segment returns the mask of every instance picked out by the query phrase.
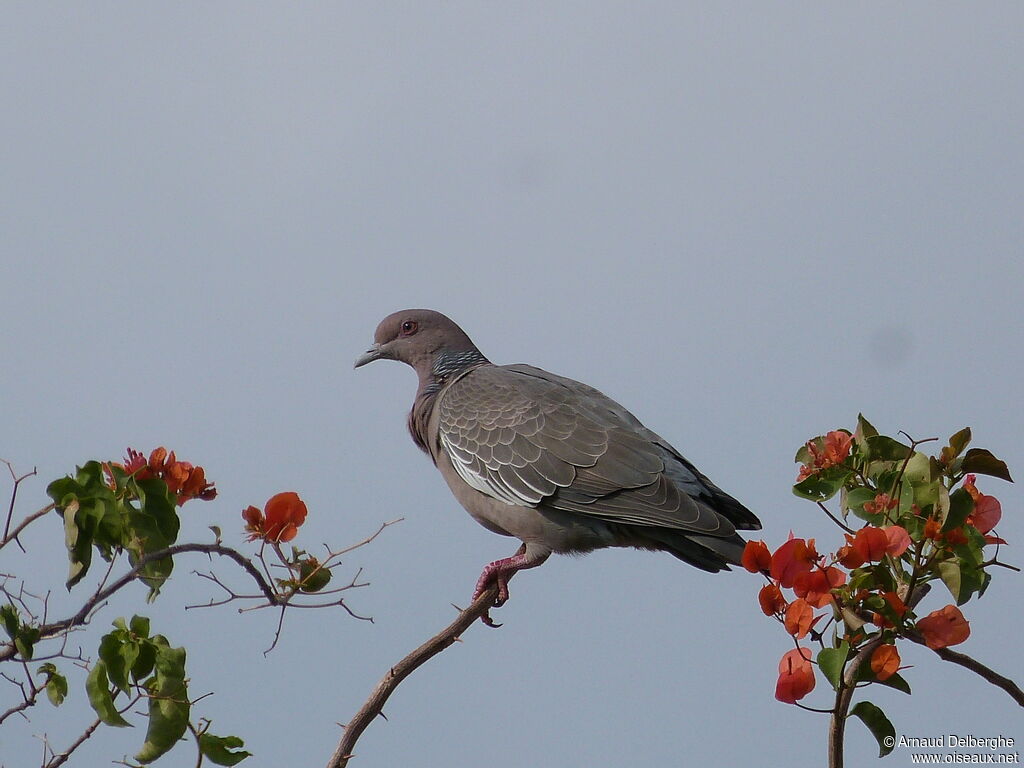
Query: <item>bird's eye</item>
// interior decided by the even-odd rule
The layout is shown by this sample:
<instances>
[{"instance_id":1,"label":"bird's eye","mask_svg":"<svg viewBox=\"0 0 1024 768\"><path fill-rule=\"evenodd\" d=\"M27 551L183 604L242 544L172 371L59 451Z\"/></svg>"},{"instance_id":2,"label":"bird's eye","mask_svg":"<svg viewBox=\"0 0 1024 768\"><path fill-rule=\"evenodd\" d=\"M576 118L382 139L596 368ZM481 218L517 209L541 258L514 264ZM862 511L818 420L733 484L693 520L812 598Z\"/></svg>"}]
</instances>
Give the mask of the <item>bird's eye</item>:
<instances>
[{"instance_id":1,"label":"bird's eye","mask_svg":"<svg viewBox=\"0 0 1024 768\"><path fill-rule=\"evenodd\" d=\"M401 324L401 334L404 336L410 336L416 333L418 326L417 322L411 320L407 320Z\"/></svg>"}]
</instances>

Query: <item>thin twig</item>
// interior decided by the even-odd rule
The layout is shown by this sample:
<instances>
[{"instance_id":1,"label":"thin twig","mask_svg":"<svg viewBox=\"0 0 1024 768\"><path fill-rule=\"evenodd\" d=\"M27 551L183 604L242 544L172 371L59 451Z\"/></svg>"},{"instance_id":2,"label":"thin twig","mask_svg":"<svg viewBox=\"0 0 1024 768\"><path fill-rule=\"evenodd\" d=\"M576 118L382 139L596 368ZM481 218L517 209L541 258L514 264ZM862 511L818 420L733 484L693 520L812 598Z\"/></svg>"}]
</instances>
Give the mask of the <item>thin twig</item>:
<instances>
[{"instance_id":1,"label":"thin twig","mask_svg":"<svg viewBox=\"0 0 1024 768\"><path fill-rule=\"evenodd\" d=\"M854 529L849 527L838 518L820 501L816 503L836 525L846 532L851 534L855 533Z\"/></svg>"},{"instance_id":2,"label":"thin twig","mask_svg":"<svg viewBox=\"0 0 1024 768\"><path fill-rule=\"evenodd\" d=\"M487 589L446 628L409 654L391 668L379 682L363 705L345 728L344 735L328 764L328 768L344 768L353 754L353 748L364 730L378 715L382 715L383 706L400 683L410 674L430 659L459 640L460 636L477 620L485 616L494 604L498 594L498 586L494 584Z\"/></svg>"},{"instance_id":3,"label":"thin twig","mask_svg":"<svg viewBox=\"0 0 1024 768\"><path fill-rule=\"evenodd\" d=\"M50 512L55 508L55 504L50 504L26 517L9 535L5 533L4 537L0 542L0 550L12 541L16 541L21 546L20 542L18 538L20 534L28 525Z\"/></svg>"},{"instance_id":4,"label":"thin twig","mask_svg":"<svg viewBox=\"0 0 1024 768\"><path fill-rule=\"evenodd\" d=\"M7 466L13 480L13 488L6 520L4 530L2 542L0 542L0 549L9 539L9 531L15 506L15 503L20 483L27 478L37 474L37 469L34 467L32 471L21 476L17 476L11 463L6 460L0 459L3 463ZM18 540L19 547L25 552L24 548ZM17 531L13 538L17 541Z\"/></svg>"}]
</instances>

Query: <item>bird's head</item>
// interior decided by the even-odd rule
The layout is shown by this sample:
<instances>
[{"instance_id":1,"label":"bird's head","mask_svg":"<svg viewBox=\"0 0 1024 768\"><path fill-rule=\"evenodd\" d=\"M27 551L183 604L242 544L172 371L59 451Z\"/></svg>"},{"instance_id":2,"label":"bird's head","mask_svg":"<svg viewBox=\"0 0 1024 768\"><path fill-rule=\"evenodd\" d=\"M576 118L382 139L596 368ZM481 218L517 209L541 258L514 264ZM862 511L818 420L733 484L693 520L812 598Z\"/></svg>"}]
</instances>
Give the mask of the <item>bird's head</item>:
<instances>
[{"instance_id":1,"label":"bird's head","mask_svg":"<svg viewBox=\"0 0 1024 768\"><path fill-rule=\"evenodd\" d=\"M465 363L486 361L485 359L464 331L448 317L438 312L424 309L409 309L393 313L382 320L375 331L373 346L355 361L356 368L379 359L387 359L401 361L413 367L421 377L438 375L439 367L447 361Z\"/></svg>"}]
</instances>

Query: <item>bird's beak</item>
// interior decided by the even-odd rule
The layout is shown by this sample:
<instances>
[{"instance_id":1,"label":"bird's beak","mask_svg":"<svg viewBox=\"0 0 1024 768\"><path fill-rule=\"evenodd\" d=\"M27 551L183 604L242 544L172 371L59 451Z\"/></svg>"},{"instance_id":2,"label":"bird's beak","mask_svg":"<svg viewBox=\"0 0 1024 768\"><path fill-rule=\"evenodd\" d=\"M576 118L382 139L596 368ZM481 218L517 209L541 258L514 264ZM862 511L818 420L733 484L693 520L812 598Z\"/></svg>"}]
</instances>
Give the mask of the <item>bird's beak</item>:
<instances>
[{"instance_id":1,"label":"bird's beak","mask_svg":"<svg viewBox=\"0 0 1024 768\"><path fill-rule=\"evenodd\" d=\"M354 368L358 368L383 357L382 349L380 344L374 344L372 348L367 351L358 358L355 363Z\"/></svg>"}]
</instances>

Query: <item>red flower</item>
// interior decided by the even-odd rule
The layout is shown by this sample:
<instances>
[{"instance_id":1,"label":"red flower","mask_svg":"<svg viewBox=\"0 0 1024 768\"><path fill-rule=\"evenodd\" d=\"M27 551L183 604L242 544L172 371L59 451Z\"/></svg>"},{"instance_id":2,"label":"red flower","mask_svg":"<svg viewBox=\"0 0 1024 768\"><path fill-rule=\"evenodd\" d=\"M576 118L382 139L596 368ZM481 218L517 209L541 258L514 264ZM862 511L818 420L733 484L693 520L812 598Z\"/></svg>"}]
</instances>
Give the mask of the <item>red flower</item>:
<instances>
[{"instance_id":1,"label":"red flower","mask_svg":"<svg viewBox=\"0 0 1024 768\"><path fill-rule=\"evenodd\" d=\"M884 681L896 673L900 666L900 657L895 645L889 644L884 644L877 647L872 654L870 664L872 670L879 681Z\"/></svg>"},{"instance_id":2,"label":"red flower","mask_svg":"<svg viewBox=\"0 0 1024 768\"><path fill-rule=\"evenodd\" d=\"M894 525L883 529L886 535L888 542L886 552L894 557L898 557L904 553L912 543L908 532L902 526Z\"/></svg>"},{"instance_id":3,"label":"red flower","mask_svg":"<svg viewBox=\"0 0 1024 768\"><path fill-rule=\"evenodd\" d=\"M995 497L984 494L975 487L976 475L968 474L964 479L963 487L971 496L974 502L974 510L967 518L967 523L973 525L981 534L988 534L998 523L1001 518L1001 504Z\"/></svg>"},{"instance_id":4,"label":"red flower","mask_svg":"<svg viewBox=\"0 0 1024 768\"><path fill-rule=\"evenodd\" d=\"M933 612L924 618L918 620L917 627L929 648L939 649L964 642L970 635L969 623L958 608L952 605L948 605L943 608Z\"/></svg>"},{"instance_id":5,"label":"red flower","mask_svg":"<svg viewBox=\"0 0 1024 768\"><path fill-rule=\"evenodd\" d=\"M793 589L797 596L806 600L808 604L816 608L822 608L832 602L831 590L842 585L846 582L846 576L840 569L830 566L798 575L794 581Z\"/></svg>"},{"instance_id":6,"label":"red flower","mask_svg":"<svg viewBox=\"0 0 1024 768\"><path fill-rule=\"evenodd\" d=\"M771 558L770 571L771 577L779 582L782 587L789 588L793 586L795 579L799 574L809 572L817 561L819 557L814 547L814 539L807 541L801 538L791 538L777 549Z\"/></svg>"},{"instance_id":7,"label":"red flower","mask_svg":"<svg viewBox=\"0 0 1024 768\"><path fill-rule=\"evenodd\" d=\"M777 585L773 584L766 584L759 592L758 598L761 609L766 616L778 615L784 613L787 608L787 603L781 591Z\"/></svg>"},{"instance_id":8,"label":"red flower","mask_svg":"<svg viewBox=\"0 0 1024 768\"><path fill-rule=\"evenodd\" d=\"M746 543L742 556L741 561L742 566L751 573L761 573L768 572L771 564L771 554L767 546L764 541L757 541L751 540Z\"/></svg>"},{"instance_id":9,"label":"red flower","mask_svg":"<svg viewBox=\"0 0 1024 768\"><path fill-rule=\"evenodd\" d=\"M787 703L794 703L805 696L815 688L815 679L813 667L810 661L811 652L808 648L798 647L787 652L782 658L779 665L779 677L777 682L775 695L778 700Z\"/></svg>"},{"instance_id":10,"label":"red flower","mask_svg":"<svg viewBox=\"0 0 1024 768\"><path fill-rule=\"evenodd\" d=\"M866 562L880 561L888 551L889 545L889 540L884 530L875 526L867 525L857 531L852 544L859 556Z\"/></svg>"},{"instance_id":11,"label":"red flower","mask_svg":"<svg viewBox=\"0 0 1024 768\"><path fill-rule=\"evenodd\" d=\"M307 507L295 492L283 492L272 497L265 506L265 513L253 506L248 507L241 513L246 522L246 529L250 541L259 538L269 542L287 542L295 538L298 527L302 525L307 515Z\"/></svg>"},{"instance_id":12,"label":"red flower","mask_svg":"<svg viewBox=\"0 0 1024 768\"><path fill-rule=\"evenodd\" d=\"M937 540L941 537L941 523L934 518L929 518L926 522L924 527L923 536L928 539Z\"/></svg>"}]
</instances>

